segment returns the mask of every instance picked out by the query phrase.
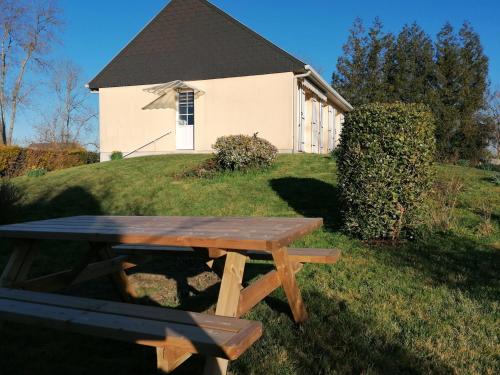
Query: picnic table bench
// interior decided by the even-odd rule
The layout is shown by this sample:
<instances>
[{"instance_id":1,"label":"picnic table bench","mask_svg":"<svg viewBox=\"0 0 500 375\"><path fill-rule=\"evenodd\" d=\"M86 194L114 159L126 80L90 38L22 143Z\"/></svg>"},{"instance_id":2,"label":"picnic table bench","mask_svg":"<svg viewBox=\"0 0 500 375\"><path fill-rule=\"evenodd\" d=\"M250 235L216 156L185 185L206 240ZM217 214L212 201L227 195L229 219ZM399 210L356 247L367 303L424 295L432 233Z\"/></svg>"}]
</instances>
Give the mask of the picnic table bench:
<instances>
[{"instance_id":1,"label":"picnic table bench","mask_svg":"<svg viewBox=\"0 0 500 375\"><path fill-rule=\"evenodd\" d=\"M173 370L194 352L208 356L204 374L226 374L227 360L234 359L259 338L262 327L257 323L238 319L278 287L283 287L294 319L298 324L308 317L295 277L303 262L334 263L340 258L340 251L329 249L288 249L288 244L322 226L322 219L300 218L263 218L79 216L0 226L0 237L16 239L15 247L0 279L0 287L25 289L30 291L0 289L0 319L32 322L79 332L126 340L157 347L158 367L166 371ZM108 274L125 301L132 301L136 294L124 271L139 264L146 255L187 254L207 255L213 267L217 261L223 270L215 316L168 310L164 308L115 303L33 292L57 291L71 285ZM43 239L81 241L89 242L89 251L74 268L53 274L29 279L29 272L36 253L36 242ZM272 260L276 268L244 288L242 282L247 258ZM37 316L35 310L50 311L46 316ZM57 320L58 313L67 314L67 320ZM95 318L82 325L82 320L90 315ZM110 326L115 321L121 322L118 326ZM118 328L122 324L129 329Z\"/></svg>"},{"instance_id":2,"label":"picnic table bench","mask_svg":"<svg viewBox=\"0 0 500 375\"><path fill-rule=\"evenodd\" d=\"M158 348L168 348L189 353L198 353L232 360L237 358L251 346L262 334L262 324L258 322L218 316L214 316L158 307L137 305L37 292L0 288L0 319L5 320L57 329L135 343Z\"/></svg>"}]
</instances>

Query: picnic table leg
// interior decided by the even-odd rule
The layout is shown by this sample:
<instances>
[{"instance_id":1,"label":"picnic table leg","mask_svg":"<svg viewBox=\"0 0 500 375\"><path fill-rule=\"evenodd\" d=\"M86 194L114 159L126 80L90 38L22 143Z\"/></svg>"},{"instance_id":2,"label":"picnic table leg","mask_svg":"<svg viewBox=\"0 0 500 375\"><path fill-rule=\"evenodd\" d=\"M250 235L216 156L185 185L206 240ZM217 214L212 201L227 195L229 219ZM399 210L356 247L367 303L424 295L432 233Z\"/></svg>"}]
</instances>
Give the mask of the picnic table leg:
<instances>
[{"instance_id":1,"label":"picnic table leg","mask_svg":"<svg viewBox=\"0 0 500 375\"><path fill-rule=\"evenodd\" d=\"M296 323L301 323L308 319L308 315L299 289L297 284L293 265L289 258L287 248L281 248L272 250L272 254L278 274L278 275L292 311L293 316Z\"/></svg>"},{"instance_id":2,"label":"picnic table leg","mask_svg":"<svg viewBox=\"0 0 500 375\"><path fill-rule=\"evenodd\" d=\"M227 252L226 259L216 310L216 315L232 317L236 317L237 313L240 294L242 287L242 282L245 264L246 262L246 256L236 252ZM206 362L204 371L204 375L225 375L227 371L228 361L220 358L209 357Z\"/></svg>"},{"instance_id":3,"label":"picnic table leg","mask_svg":"<svg viewBox=\"0 0 500 375\"><path fill-rule=\"evenodd\" d=\"M4 269L0 278L0 287L7 287L17 282L25 280L27 277L35 255L35 251L33 241L27 240L15 240L14 249Z\"/></svg>"},{"instance_id":4,"label":"picnic table leg","mask_svg":"<svg viewBox=\"0 0 500 375\"><path fill-rule=\"evenodd\" d=\"M15 240L14 249L11 254L7 263L0 277L0 287L8 287L15 283L26 279L29 273L35 254L35 250L33 245L33 241L27 240ZM0 328L3 328L3 322L0 322Z\"/></svg>"},{"instance_id":5,"label":"picnic table leg","mask_svg":"<svg viewBox=\"0 0 500 375\"><path fill-rule=\"evenodd\" d=\"M117 291L124 302L133 302L133 299L137 297L137 295L134 288L130 282L126 273L123 268L118 271L111 274L110 277ZM107 244L95 245L97 244L91 244L91 246L100 246L98 251L99 257L103 260L111 259L115 256L111 249L111 245Z\"/></svg>"}]
</instances>

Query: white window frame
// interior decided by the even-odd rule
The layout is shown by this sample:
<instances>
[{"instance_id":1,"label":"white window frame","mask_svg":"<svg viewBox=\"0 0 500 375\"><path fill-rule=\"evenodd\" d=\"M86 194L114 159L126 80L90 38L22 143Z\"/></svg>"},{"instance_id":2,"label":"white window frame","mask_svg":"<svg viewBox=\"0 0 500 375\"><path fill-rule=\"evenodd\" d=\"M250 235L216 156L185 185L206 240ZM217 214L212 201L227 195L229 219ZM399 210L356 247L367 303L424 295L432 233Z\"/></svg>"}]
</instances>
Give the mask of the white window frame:
<instances>
[{"instance_id":1,"label":"white window frame","mask_svg":"<svg viewBox=\"0 0 500 375\"><path fill-rule=\"evenodd\" d=\"M195 112L195 95L193 90L182 90L177 93L177 124L182 125L189 125L194 126L195 124L196 119ZM186 95L187 99L186 105L188 109L186 113L182 114L181 115L180 111L182 96ZM189 116L192 116L193 120L193 124L190 124L184 120L181 120L181 117L185 117L189 119ZM189 105L190 103L189 98L190 98L189 94L192 94L192 112L189 112Z\"/></svg>"}]
</instances>

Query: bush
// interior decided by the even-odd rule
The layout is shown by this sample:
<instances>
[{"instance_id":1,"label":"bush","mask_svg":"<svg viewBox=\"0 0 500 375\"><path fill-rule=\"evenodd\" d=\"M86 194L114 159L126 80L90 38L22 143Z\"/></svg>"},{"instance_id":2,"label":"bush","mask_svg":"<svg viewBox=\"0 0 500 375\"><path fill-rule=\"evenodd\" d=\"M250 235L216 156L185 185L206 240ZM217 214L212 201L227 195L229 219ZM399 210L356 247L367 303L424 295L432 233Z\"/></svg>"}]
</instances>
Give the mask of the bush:
<instances>
[{"instance_id":1,"label":"bush","mask_svg":"<svg viewBox=\"0 0 500 375\"><path fill-rule=\"evenodd\" d=\"M72 167L87 164L93 163L98 161L98 154L89 152L82 148L64 149L45 149L23 148L16 146L2 146L0 149L0 176L5 177L13 177L23 175L34 169L43 169L50 171Z\"/></svg>"},{"instance_id":2,"label":"bush","mask_svg":"<svg viewBox=\"0 0 500 375\"><path fill-rule=\"evenodd\" d=\"M123 153L120 151L113 151L110 157L110 160L119 160L123 159Z\"/></svg>"},{"instance_id":3,"label":"bush","mask_svg":"<svg viewBox=\"0 0 500 375\"><path fill-rule=\"evenodd\" d=\"M47 170L43 168L34 168L30 170L29 170L27 174L28 177L39 177L45 175L47 172Z\"/></svg>"},{"instance_id":4,"label":"bush","mask_svg":"<svg viewBox=\"0 0 500 375\"><path fill-rule=\"evenodd\" d=\"M6 224L14 221L15 210L15 206L21 197L20 193L16 186L6 179L0 179L0 224Z\"/></svg>"},{"instance_id":5,"label":"bush","mask_svg":"<svg viewBox=\"0 0 500 375\"><path fill-rule=\"evenodd\" d=\"M434 122L432 114L425 105L396 103L392 104L380 104L376 103L358 107L346 115L340 144L338 165L340 194L342 200L345 229L350 233L363 239L397 239L410 233L419 223L420 208L424 205L426 193L430 190L434 173L433 162L435 154Z\"/></svg>"},{"instance_id":6,"label":"bush","mask_svg":"<svg viewBox=\"0 0 500 375\"><path fill-rule=\"evenodd\" d=\"M500 186L500 173L498 173L494 174L494 175L489 178L491 179L489 179L491 183L492 183L496 186Z\"/></svg>"},{"instance_id":7,"label":"bush","mask_svg":"<svg viewBox=\"0 0 500 375\"><path fill-rule=\"evenodd\" d=\"M269 167L274 163L277 155L277 151L276 147L266 140L258 137L256 132L253 136L237 135L225 136L218 138L213 147L215 151L215 159L221 170L236 170L261 169Z\"/></svg>"},{"instance_id":8,"label":"bush","mask_svg":"<svg viewBox=\"0 0 500 375\"><path fill-rule=\"evenodd\" d=\"M182 172L174 177L178 178L177 179L193 177L200 178L211 178L215 177L220 170L216 160L214 158L210 158L193 167Z\"/></svg>"},{"instance_id":9,"label":"bush","mask_svg":"<svg viewBox=\"0 0 500 375\"><path fill-rule=\"evenodd\" d=\"M22 158L23 149L17 146L0 146L0 177L7 177L12 176L19 167L20 161Z\"/></svg>"}]
</instances>

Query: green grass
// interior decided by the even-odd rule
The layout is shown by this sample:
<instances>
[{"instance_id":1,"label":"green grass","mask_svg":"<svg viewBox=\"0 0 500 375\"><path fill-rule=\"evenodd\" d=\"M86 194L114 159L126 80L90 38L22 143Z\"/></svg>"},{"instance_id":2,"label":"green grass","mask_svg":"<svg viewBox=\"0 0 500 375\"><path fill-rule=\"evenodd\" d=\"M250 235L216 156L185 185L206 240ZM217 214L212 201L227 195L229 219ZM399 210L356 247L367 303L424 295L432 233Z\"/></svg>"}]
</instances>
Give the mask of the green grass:
<instances>
[{"instance_id":1,"label":"green grass","mask_svg":"<svg viewBox=\"0 0 500 375\"><path fill-rule=\"evenodd\" d=\"M306 265L297 277L311 317L303 326L296 326L291 321L283 293L279 289L245 316L264 323L264 336L253 348L230 366L232 374L344 374L428 373L499 374L499 344L500 188L490 182L493 172L455 166L438 166L438 178L459 177L464 184L456 212L456 222L449 231L428 233L409 243L396 246L371 246L342 235L336 179L336 164L331 159L312 155L281 155L275 168L265 172L219 176L213 179L175 179L174 175L183 169L194 166L205 156L183 156L154 157L116 161L49 173L36 179L24 177L13 180L24 194L14 214L18 221L82 214L260 216L308 216L325 218L325 227L297 242L297 246L342 248L343 260L335 265ZM16 374L155 374L154 350L142 347L52 331L7 324L3 328L0 350L2 372ZM158 261L132 276L144 296L161 304L201 311L211 309L217 292L217 281L196 258L181 258ZM60 269L82 250L80 245L49 242L36 265L34 274ZM91 282L74 289L71 293L107 298L113 297L112 290L104 280ZM491 231L479 231L485 220L480 210L486 203L491 209ZM253 276L270 267L261 262L248 265ZM0 267L6 262L9 242L1 242ZM180 369L179 373L189 373L202 363L196 360ZM171 293L175 285L183 289L183 293ZM208 298L198 292L206 287Z\"/></svg>"}]
</instances>

